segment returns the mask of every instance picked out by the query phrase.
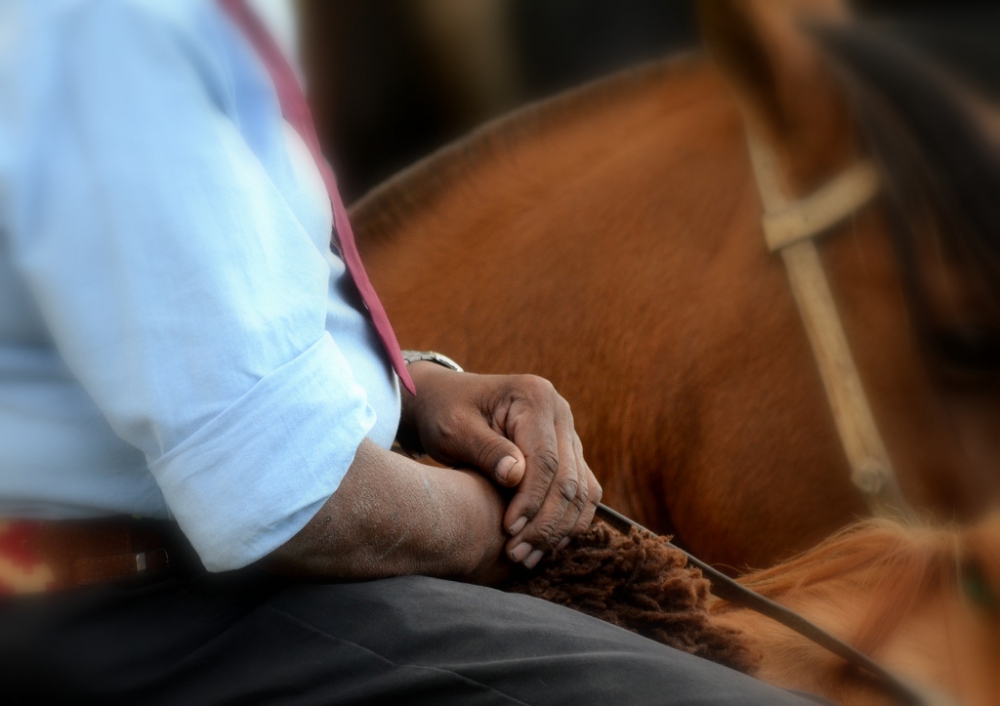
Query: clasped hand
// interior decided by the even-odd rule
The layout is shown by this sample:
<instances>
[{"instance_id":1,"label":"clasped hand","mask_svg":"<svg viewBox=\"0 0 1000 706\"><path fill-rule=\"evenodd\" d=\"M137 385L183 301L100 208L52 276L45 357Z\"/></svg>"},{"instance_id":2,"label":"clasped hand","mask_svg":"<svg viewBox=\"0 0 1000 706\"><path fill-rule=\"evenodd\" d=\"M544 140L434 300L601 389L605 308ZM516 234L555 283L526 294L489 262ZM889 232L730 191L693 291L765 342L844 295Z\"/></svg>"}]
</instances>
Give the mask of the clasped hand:
<instances>
[{"instance_id":1,"label":"clasped hand","mask_svg":"<svg viewBox=\"0 0 1000 706\"><path fill-rule=\"evenodd\" d=\"M415 398L405 393L399 438L407 447L420 449L436 461L451 466L476 468L502 487L515 489L503 517L503 528L509 536L505 549L509 559L532 569L548 551L566 546L571 537L585 531L592 521L603 491L585 461L569 405L547 380L531 375L500 376L458 373L429 362L418 362L409 366L419 392Z\"/></svg>"}]
</instances>

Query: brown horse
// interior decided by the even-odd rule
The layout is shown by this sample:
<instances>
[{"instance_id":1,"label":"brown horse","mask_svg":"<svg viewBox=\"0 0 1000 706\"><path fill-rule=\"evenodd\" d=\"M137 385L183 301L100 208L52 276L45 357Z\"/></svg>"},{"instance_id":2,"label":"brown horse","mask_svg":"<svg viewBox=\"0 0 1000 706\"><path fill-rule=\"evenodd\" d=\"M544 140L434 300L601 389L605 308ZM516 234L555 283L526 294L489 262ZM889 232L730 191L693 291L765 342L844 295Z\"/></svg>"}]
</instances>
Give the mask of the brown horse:
<instances>
[{"instance_id":1,"label":"brown horse","mask_svg":"<svg viewBox=\"0 0 1000 706\"><path fill-rule=\"evenodd\" d=\"M948 697L928 703L992 706L1000 702L1000 515L993 515L974 527L962 529L907 526L884 520L869 520L852 525L802 555L772 568L741 577L740 583L792 609L873 658L918 692ZM576 608L672 646L731 666L775 685L818 694L844 706L872 706L897 703L897 697L880 682L794 632L749 609L712 597L698 571L684 568L684 557L662 539L636 532L627 538L603 526L595 526L577 545L561 553L534 575L523 574L507 588Z\"/></svg>"},{"instance_id":2,"label":"brown horse","mask_svg":"<svg viewBox=\"0 0 1000 706\"><path fill-rule=\"evenodd\" d=\"M659 532L670 532L700 557L734 567L765 566L814 544L868 510L850 479L847 462L782 261L766 247L761 225L762 206L747 147L748 126L777 156L779 182L793 199L809 195L865 156L876 159L883 189L877 199L828 232L817 245L860 378L904 496L914 506L943 519L972 519L1000 500L1000 314L1000 214L995 196L1000 168L979 109L908 52L846 22L839 4L822 0L705 2L706 33L712 59L684 58L632 71L514 114L415 166L368 195L351 212L363 255L404 347L440 349L478 372L532 372L550 379L572 405L589 460L604 487L606 502Z\"/></svg>"}]
</instances>

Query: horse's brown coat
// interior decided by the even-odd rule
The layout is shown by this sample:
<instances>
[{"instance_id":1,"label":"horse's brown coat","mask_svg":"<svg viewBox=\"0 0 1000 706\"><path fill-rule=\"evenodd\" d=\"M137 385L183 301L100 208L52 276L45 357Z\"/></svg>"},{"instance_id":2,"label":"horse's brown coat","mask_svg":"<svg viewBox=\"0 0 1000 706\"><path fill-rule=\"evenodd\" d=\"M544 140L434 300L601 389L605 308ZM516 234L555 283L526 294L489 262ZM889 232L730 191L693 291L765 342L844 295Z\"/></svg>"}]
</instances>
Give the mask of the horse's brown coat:
<instances>
[{"instance_id":1,"label":"horse's brown coat","mask_svg":"<svg viewBox=\"0 0 1000 706\"><path fill-rule=\"evenodd\" d=\"M761 209L746 153L744 113L751 112L784 160L791 192L804 194L857 158L862 142L842 107L847 104L818 59L795 63L813 45L773 30L781 17L758 21L751 15L735 27L763 47L766 72L739 80L705 60L687 59L642 69L516 115L410 170L365 198L352 212L363 255L404 347L441 349L476 372L535 373L549 378L572 405L589 462L604 486L606 502L661 533L673 533L700 557L735 568L769 565L819 541L867 510L853 485L781 262L766 251L759 223ZM1000 397L995 388L951 387L938 378L904 282L882 201L820 241L820 250L867 395L909 502L944 518L974 518L1000 497ZM935 290L961 291L950 264L933 252L920 264L945 282ZM828 117L815 123L798 118L818 112ZM770 3L733 3L743 8L767 8ZM958 322L967 311L945 315Z\"/></svg>"}]
</instances>

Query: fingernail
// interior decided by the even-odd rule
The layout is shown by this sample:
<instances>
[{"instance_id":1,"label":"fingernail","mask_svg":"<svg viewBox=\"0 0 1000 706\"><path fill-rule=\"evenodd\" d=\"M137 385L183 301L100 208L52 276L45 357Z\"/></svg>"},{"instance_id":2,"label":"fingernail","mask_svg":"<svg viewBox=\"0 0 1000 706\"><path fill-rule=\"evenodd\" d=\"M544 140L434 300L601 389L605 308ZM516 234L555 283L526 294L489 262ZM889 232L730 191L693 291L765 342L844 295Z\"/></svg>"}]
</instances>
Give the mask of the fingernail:
<instances>
[{"instance_id":1,"label":"fingernail","mask_svg":"<svg viewBox=\"0 0 1000 706\"><path fill-rule=\"evenodd\" d=\"M524 566L529 569L533 569L541 559L545 553L541 550L534 550L527 558L524 562Z\"/></svg>"},{"instance_id":2,"label":"fingernail","mask_svg":"<svg viewBox=\"0 0 1000 706\"><path fill-rule=\"evenodd\" d=\"M521 517L513 523L508 530L510 535L516 535L523 529L527 522L527 517Z\"/></svg>"},{"instance_id":3,"label":"fingernail","mask_svg":"<svg viewBox=\"0 0 1000 706\"><path fill-rule=\"evenodd\" d=\"M555 549L560 550L564 549L570 544L571 538L567 536L562 539Z\"/></svg>"},{"instance_id":4,"label":"fingernail","mask_svg":"<svg viewBox=\"0 0 1000 706\"><path fill-rule=\"evenodd\" d=\"M510 552L510 557L515 563L519 563L526 559L532 552L532 546L526 542L522 542Z\"/></svg>"},{"instance_id":5,"label":"fingernail","mask_svg":"<svg viewBox=\"0 0 1000 706\"><path fill-rule=\"evenodd\" d=\"M506 483L510 471L518 460L512 456L506 456L497 463L495 470L495 474L500 482Z\"/></svg>"}]
</instances>

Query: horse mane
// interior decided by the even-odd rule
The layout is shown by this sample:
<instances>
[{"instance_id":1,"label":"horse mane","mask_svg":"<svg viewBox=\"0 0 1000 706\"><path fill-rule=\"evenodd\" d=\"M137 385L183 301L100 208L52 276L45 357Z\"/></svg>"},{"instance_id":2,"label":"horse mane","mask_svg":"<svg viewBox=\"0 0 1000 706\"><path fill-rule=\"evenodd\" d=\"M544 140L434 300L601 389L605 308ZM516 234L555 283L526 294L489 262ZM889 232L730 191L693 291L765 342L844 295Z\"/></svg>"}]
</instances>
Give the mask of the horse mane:
<instances>
[{"instance_id":1,"label":"horse mane","mask_svg":"<svg viewBox=\"0 0 1000 706\"><path fill-rule=\"evenodd\" d=\"M709 610L710 585L699 570L686 567L686 554L669 544L669 539L634 529L626 536L599 521L566 548L557 551L534 572L518 567L503 587L507 591L526 594L572 608L675 648L747 673L756 671L763 656L755 641L742 631L715 618Z\"/></svg>"},{"instance_id":2,"label":"horse mane","mask_svg":"<svg viewBox=\"0 0 1000 706\"><path fill-rule=\"evenodd\" d=\"M914 263L914 243L918 237L935 237L964 271L977 276L980 290L988 302L1000 302L1000 199L1000 150L974 116L970 91L900 41L868 27L858 26L816 27L812 31L833 61L852 95L863 132L884 177L898 246L902 248L910 285L919 300L922 296Z\"/></svg>"},{"instance_id":3,"label":"horse mane","mask_svg":"<svg viewBox=\"0 0 1000 706\"><path fill-rule=\"evenodd\" d=\"M913 524L905 525L883 519L869 519L845 528L807 552L774 567L747 575L741 581L746 587L778 602L836 606L844 601L866 596L868 602L859 633L849 637L849 642L864 653L874 653L914 609L929 598L957 589L959 570L966 561L974 561L990 586L1000 586L1000 558L996 554L999 521L991 530L978 528L964 534L952 528L932 528ZM719 600L713 607L713 612L721 613L740 607Z\"/></svg>"},{"instance_id":4,"label":"horse mane","mask_svg":"<svg viewBox=\"0 0 1000 706\"><path fill-rule=\"evenodd\" d=\"M698 52L690 52L636 66L528 105L480 126L463 138L443 147L374 188L351 206L351 222L360 242L371 244L388 240L400 231L400 226L414 215L421 212L470 174L503 157L515 146L526 140L540 137L621 96L636 94L660 82L668 75L692 70L700 65Z\"/></svg>"}]
</instances>

